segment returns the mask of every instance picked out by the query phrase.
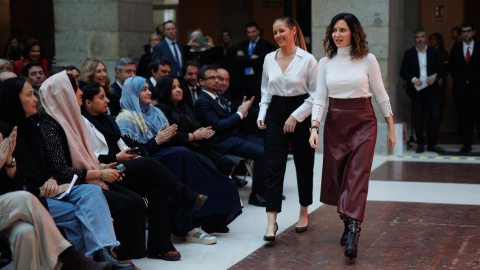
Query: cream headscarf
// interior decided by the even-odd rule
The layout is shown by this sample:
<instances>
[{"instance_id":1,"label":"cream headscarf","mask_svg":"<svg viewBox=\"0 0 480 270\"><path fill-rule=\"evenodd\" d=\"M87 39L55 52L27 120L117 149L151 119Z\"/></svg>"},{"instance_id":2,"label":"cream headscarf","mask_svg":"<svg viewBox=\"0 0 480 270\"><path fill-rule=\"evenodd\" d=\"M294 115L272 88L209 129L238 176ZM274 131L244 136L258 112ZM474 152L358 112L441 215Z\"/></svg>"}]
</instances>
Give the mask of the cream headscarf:
<instances>
[{"instance_id":1,"label":"cream headscarf","mask_svg":"<svg viewBox=\"0 0 480 270\"><path fill-rule=\"evenodd\" d=\"M75 92L65 71L63 71L48 78L42 85L39 92L40 100L46 113L56 120L62 127L66 135L70 152L73 167L78 169L89 170L99 170L99 162L92 148L92 145L87 126L81 115L81 110L76 97Z\"/></svg>"}]
</instances>

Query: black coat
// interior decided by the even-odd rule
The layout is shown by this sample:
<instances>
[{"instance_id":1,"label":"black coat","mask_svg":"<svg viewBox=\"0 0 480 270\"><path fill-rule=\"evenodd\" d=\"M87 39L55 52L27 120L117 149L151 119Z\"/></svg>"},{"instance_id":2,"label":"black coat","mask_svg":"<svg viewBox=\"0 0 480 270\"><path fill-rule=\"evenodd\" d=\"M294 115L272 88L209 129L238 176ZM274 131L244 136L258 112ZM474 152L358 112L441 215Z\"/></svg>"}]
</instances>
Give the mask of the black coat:
<instances>
[{"instance_id":1,"label":"black coat","mask_svg":"<svg viewBox=\"0 0 480 270\"><path fill-rule=\"evenodd\" d=\"M420 76L420 70L417 51L415 46L405 52L401 65L400 72L400 76L406 81L407 85L407 95L415 95L419 93L415 88L412 80L414 77L419 78ZM445 72L445 71L441 55L439 53L435 48L431 47L427 47L427 77L437 73L437 79L441 78ZM425 88L421 90L422 93L435 94L440 94L440 89L437 80L434 84Z\"/></svg>"},{"instance_id":2,"label":"black coat","mask_svg":"<svg viewBox=\"0 0 480 270\"><path fill-rule=\"evenodd\" d=\"M465 94L469 92L476 93L480 96L480 44L475 40L473 51L471 55L470 61L467 65L463 50L463 43L459 43L454 46L451 51L449 61L449 71L453 78L453 94Z\"/></svg>"}]
</instances>

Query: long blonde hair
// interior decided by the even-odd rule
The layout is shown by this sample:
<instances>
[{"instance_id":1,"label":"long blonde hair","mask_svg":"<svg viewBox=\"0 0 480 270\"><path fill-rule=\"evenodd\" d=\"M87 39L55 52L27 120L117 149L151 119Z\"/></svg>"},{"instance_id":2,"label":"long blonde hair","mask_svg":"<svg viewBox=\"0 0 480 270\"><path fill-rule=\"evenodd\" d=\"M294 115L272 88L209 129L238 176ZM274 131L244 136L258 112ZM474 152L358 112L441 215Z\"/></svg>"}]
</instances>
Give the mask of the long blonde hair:
<instances>
[{"instance_id":1,"label":"long blonde hair","mask_svg":"<svg viewBox=\"0 0 480 270\"><path fill-rule=\"evenodd\" d=\"M292 28L295 27L297 31L294 39L295 43L295 45L306 51L307 51L307 49L304 37L300 27L296 21L293 18L289 17L283 17L275 19L274 23L278 22L282 22L290 26L290 29L294 29Z\"/></svg>"},{"instance_id":2,"label":"long blonde hair","mask_svg":"<svg viewBox=\"0 0 480 270\"><path fill-rule=\"evenodd\" d=\"M84 63L80 71L79 81L80 80L87 82L93 82L93 76L98 65L101 64L106 68L105 64L99 60L95 58L88 58ZM110 79L107 71L107 77L106 82L104 87L103 87L106 93L112 94L112 92L110 88Z\"/></svg>"}]
</instances>

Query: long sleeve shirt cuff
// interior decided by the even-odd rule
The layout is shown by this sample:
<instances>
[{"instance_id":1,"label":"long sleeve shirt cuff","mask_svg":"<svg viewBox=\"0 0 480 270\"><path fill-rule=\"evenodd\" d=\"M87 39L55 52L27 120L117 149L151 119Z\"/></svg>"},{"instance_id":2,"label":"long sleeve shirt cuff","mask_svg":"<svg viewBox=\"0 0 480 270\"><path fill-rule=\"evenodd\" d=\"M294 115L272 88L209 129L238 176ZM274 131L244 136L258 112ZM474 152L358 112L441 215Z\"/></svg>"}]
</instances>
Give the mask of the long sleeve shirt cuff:
<instances>
[{"instance_id":1,"label":"long sleeve shirt cuff","mask_svg":"<svg viewBox=\"0 0 480 270\"><path fill-rule=\"evenodd\" d=\"M240 116L241 119L243 119L243 114L239 111L235 112Z\"/></svg>"}]
</instances>

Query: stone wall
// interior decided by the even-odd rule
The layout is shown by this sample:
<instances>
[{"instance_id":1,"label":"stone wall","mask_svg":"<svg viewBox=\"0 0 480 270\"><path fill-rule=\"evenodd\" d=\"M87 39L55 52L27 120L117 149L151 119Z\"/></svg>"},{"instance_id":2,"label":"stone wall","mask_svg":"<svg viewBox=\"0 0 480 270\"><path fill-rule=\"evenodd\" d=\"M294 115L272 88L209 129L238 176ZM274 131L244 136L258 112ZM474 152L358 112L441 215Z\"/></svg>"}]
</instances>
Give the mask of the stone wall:
<instances>
[{"instance_id":1,"label":"stone wall","mask_svg":"<svg viewBox=\"0 0 480 270\"><path fill-rule=\"evenodd\" d=\"M127 57L138 60L144 52L143 45L147 44L149 36L152 31L152 0L106 0L102 1L88 0L83 1L61 0L54 0L55 32L55 41L57 65L75 65L80 69L86 58L93 57L98 58L106 64L110 76L114 81L114 63L118 57Z\"/></svg>"}]
</instances>

